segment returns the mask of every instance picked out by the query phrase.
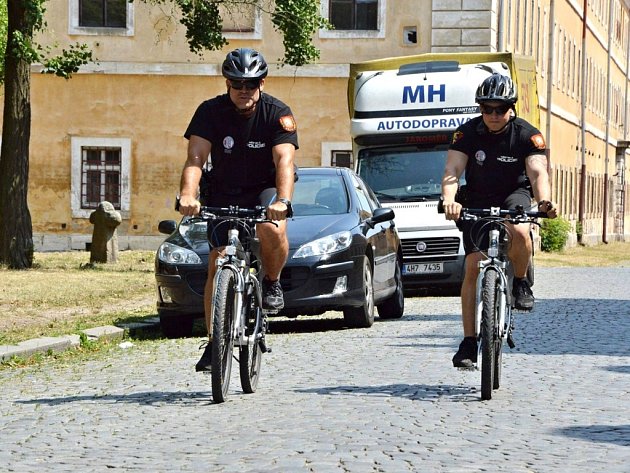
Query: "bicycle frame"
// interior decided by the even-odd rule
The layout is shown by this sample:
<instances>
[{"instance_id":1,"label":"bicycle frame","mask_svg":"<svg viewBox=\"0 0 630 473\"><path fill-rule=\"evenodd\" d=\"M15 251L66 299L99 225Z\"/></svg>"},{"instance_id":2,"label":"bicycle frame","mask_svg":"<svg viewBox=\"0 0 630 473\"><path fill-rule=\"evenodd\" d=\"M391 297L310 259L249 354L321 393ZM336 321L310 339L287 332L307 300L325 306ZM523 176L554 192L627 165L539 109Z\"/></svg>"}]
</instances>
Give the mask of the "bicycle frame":
<instances>
[{"instance_id":1,"label":"bicycle frame","mask_svg":"<svg viewBox=\"0 0 630 473\"><path fill-rule=\"evenodd\" d=\"M229 229L228 245L225 248L224 256L218 257L215 264L217 269L214 278L214 287L217 287L220 273L219 269L228 269L234 274L236 281L234 288L234 313L239 315L235 319L233 330L233 336L235 345L239 346L252 345L258 341L254 337L246 335L246 321L245 312L247 309L244 304L247 289L251 288L257 299L260 307L262 307L262 299L259 281L249 268L244 258L241 258L237 255L246 253L239 239L239 231L236 229ZM261 317L257 314L253 335L259 334L261 322Z\"/></svg>"}]
</instances>

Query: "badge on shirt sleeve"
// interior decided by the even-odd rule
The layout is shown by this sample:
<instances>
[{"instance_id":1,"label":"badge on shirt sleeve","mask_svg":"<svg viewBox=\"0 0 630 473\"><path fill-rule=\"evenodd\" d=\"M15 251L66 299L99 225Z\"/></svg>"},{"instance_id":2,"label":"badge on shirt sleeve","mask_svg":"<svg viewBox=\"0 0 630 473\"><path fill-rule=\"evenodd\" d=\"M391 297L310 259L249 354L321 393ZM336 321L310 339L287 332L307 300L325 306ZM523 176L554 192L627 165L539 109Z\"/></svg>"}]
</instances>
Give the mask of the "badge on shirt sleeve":
<instances>
[{"instance_id":1,"label":"badge on shirt sleeve","mask_svg":"<svg viewBox=\"0 0 630 473\"><path fill-rule=\"evenodd\" d=\"M280 117L280 124L283 129L288 132L294 132L297 130L297 126L294 117L291 115L286 115L288 116L284 116Z\"/></svg>"},{"instance_id":2,"label":"badge on shirt sleeve","mask_svg":"<svg viewBox=\"0 0 630 473\"><path fill-rule=\"evenodd\" d=\"M530 138L534 145L537 149L545 149L546 147L545 141L541 133L534 135Z\"/></svg>"},{"instance_id":3,"label":"badge on shirt sleeve","mask_svg":"<svg viewBox=\"0 0 630 473\"><path fill-rule=\"evenodd\" d=\"M452 143L453 144L454 144L464 137L463 132L459 131L457 131L453 134Z\"/></svg>"}]
</instances>

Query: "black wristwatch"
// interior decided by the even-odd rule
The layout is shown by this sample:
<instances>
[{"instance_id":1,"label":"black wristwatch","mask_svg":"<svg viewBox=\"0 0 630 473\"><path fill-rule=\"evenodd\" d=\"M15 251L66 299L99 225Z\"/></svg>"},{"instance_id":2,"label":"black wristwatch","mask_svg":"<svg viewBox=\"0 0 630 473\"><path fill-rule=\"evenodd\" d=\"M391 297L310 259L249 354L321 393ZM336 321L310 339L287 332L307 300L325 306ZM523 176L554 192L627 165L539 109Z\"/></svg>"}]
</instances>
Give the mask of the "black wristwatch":
<instances>
[{"instance_id":1,"label":"black wristwatch","mask_svg":"<svg viewBox=\"0 0 630 473\"><path fill-rule=\"evenodd\" d=\"M289 218L293 216L293 212L292 205L290 200L285 198L279 198L276 200L285 204L287 208L287 218Z\"/></svg>"}]
</instances>

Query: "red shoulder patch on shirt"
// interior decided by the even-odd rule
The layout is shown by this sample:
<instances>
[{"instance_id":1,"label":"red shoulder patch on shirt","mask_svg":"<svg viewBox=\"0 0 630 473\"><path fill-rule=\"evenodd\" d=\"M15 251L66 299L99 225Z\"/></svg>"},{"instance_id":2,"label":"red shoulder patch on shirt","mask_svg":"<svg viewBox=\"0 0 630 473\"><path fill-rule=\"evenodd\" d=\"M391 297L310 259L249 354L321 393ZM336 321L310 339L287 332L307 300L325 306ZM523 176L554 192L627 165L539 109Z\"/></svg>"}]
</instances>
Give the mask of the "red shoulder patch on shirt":
<instances>
[{"instance_id":1,"label":"red shoulder patch on shirt","mask_svg":"<svg viewBox=\"0 0 630 473\"><path fill-rule=\"evenodd\" d=\"M288 116L283 116L279 119L281 127L286 131L289 132L295 132L297 129L297 125L293 116L291 115L286 115Z\"/></svg>"},{"instance_id":2,"label":"red shoulder patch on shirt","mask_svg":"<svg viewBox=\"0 0 630 473\"><path fill-rule=\"evenodd\" d=\"M534 145L537 149L545 149L546 147L545 141L542 135L543 134L538 134L534 135L530 138Z\"/></svg>"},{"instance_id":3,"label":"red shoulder patch on shirt","mask_svg":"<svg viewBox=\"0 0 630 473\"><path fill-rule=\"evenodd\" d=\"M453 144L457 142L461 139L462 139L464 135L463 132L459 131L457 131L453 134L452 143Z\"/></svg>"}]
</instances>

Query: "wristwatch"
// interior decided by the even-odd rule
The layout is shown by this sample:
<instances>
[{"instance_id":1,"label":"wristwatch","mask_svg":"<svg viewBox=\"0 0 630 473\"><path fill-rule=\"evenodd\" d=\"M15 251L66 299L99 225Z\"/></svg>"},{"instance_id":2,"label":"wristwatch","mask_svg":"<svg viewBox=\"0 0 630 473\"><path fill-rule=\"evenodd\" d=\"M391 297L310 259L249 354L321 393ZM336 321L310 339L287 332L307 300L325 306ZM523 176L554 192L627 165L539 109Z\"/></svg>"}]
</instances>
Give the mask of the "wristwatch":
<instances>
[{"instance_id":1,"label":"wristwatch","mask_svg":"<svg viewBox=\"0 0 630 473\"><path fill-rule=\"evenodd\" d=\"M291 217L293 216L293 212L292 205L290 200L285 198L278 198L277 201L285 204L287 208L287 217Z\"/></svg>"}]
</instances>

